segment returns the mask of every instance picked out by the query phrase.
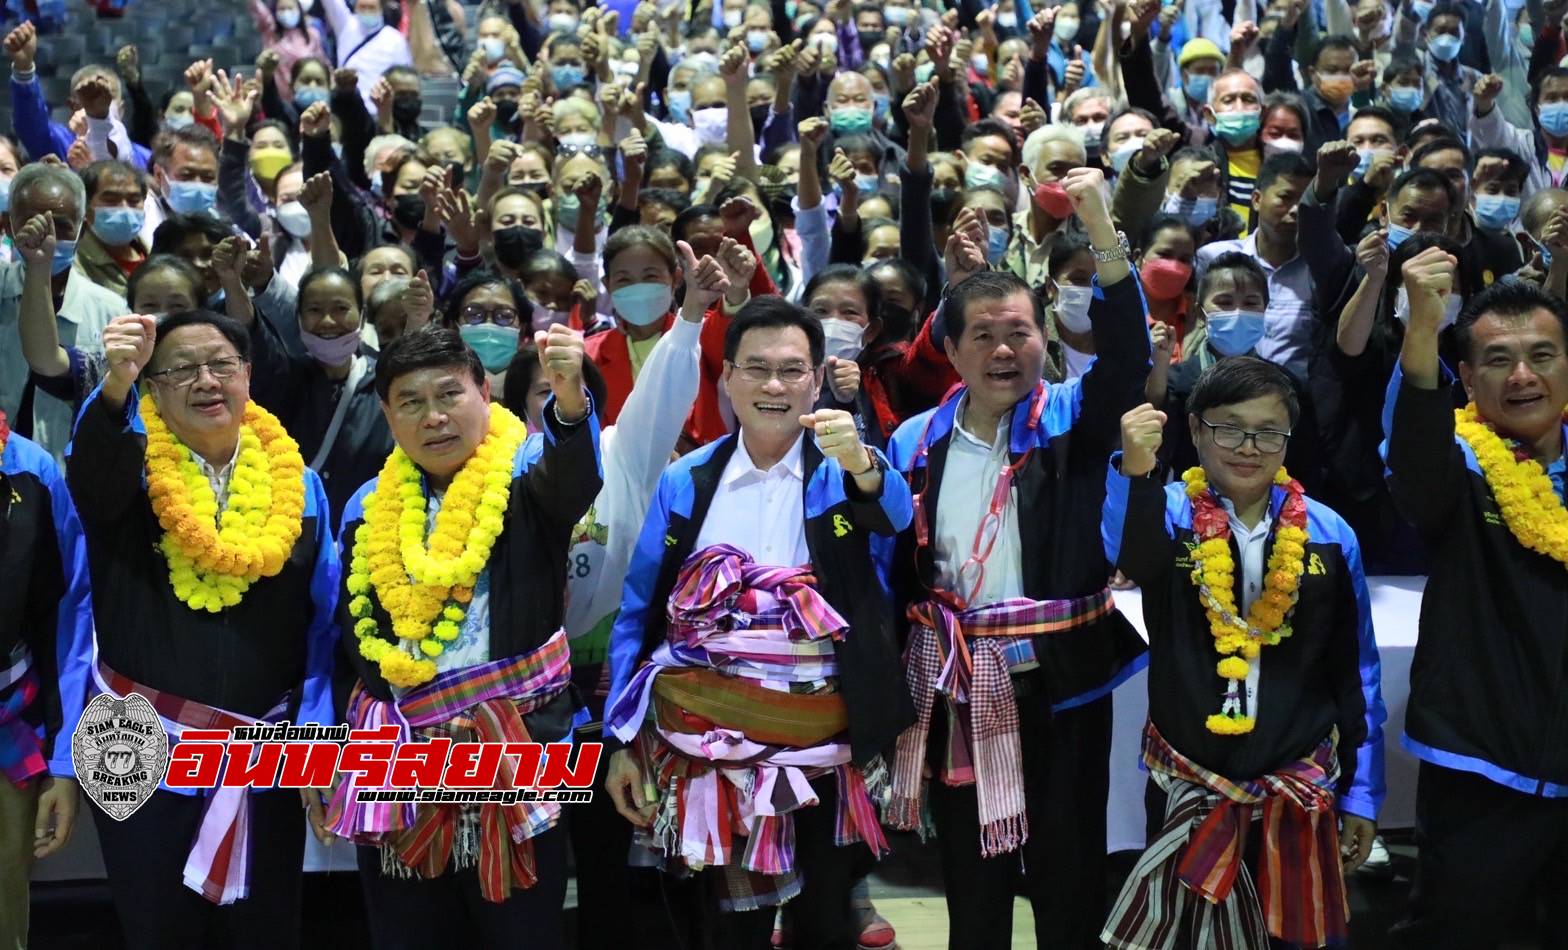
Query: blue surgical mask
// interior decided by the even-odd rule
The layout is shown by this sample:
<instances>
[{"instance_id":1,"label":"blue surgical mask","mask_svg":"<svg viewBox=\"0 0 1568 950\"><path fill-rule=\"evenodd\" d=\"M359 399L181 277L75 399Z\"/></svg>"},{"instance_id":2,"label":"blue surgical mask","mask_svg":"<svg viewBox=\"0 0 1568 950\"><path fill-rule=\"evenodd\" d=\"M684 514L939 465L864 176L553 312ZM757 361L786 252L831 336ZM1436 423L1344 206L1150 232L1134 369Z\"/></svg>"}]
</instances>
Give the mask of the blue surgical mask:
<instances>
[{"instance_id":1,"label":"blue surgical mask","mask_svg":"<svg viewBox=\"0 0 1568 950\"><path fill-rule=\"evenodd\" d=\"M460 336L468 346L474 350L486 370L493 374L505 371L518 350L520 335L518 327L503 327L490 323L463 325L460 329Z\"/></svg>"},{"instance_id":2,"label":"blue surgical mask","mask_svg":"<svg viewBox=\"0 0 1568 950\"><path fill-rule=\"evenodd\" d=\"M1010 232L1008 228L988 224L988 234L986 255L988 263L995 264L1001 261L1007 249L1010 239Z\"/></svg>"},{"instance_id":3,"label":"blue surgical mask","mask_svg":"<svg viewBox=\"0 0 1568 950\"><path fill-rule=\"evenodd\" d=\"M797 0L786 0L785 7L786 17L791 20L795 18L797 11Z\"/></svg>"},{"instance_id":4,"label":"blue surgical mask","mask_svg":"<svg viewBox=\"0 0 1568 950\"><path fill-rule=\"evenodd\" d=\"M1388 250L1391 252L1396 249L1406 240L1415 233L1413 229L1406 228L1390 221L1387 225L1388 233L1387 240Z\"/></svg>"},{"instance_id":5,"label":"blue surgical mask","mask_svg":"<svg viewBox=\"0 0 1568 950\"><path fill-rule=\"evenodd\" d=\"M552 66L550 70L551 79L558 92L564 92L582 85L586 78L586 71L584 66L572 63Z\"/></svg>"},{"instance_id":6,"label":"blue surgical mask","mask_svg":"<svg viewBox=\"0 0 1568 950\"><path fill-rule=\"evenodd\" d=\"M193 214L210 212L216 203L217 185L198 182L170 181L167 199L169 206L178 213Z\"/></svg>"},{"instance_id":7,"label":"blue surgical mask","mask_svg":"<svg viewBox=\"0 0 1568 950\"><path fill-rule=\"evenodd\" d=\"M1123 172L1133 156L1142 149L1144 141L1143 137L1136 137L1126 141L1112 152L1110 157L1113 170L1119 175Z\"/></svg>"},{"instance_id":8,"label":"blue surgical mask","mask_svg":"<svg viewBox=\"0 0 1568 950\"><path fill-rule=\"evenodd\" d=\"M173 131L178 131L185 128L191 127L194 123L194 116L190 113L178 113L164 116L164 123L167 128Z\"/></svg>"},{"instance_id":9,"label":"blue surgical mask","mask_svg":"<svg viewBox=\"0 0 1568 950\"><path fill-rule=\"evenodd\" d=\"M763 52L766 48L769 40L769 31L753 29L746 32L746 44L749 51L754 54Z\"/></svg>"},{"instance_id":10,"label":"blue surgical mask","mask_svg":"<svg viewBox=\"0 0 1568 950\"><path fill-rule=\"evenodd\" d=\"M141 207L113 207L94 209L94 216L91 226L93 231L104 244L110 246L122 246L127 244L139 234L144 224L145 212Z\"/></svg>"},{"instance_id":11,"label":"blue surgical mask","mask_svg":"<svg viewBox=\"0 0 1568 950\"><path fill-rule=\"evenodd\" d=\"M965 175L965 185L969 188L992 187L1000 190L1004 188L1006 180L1004 173L990 165L977 161L971 161L966 168Z\"/></svg>"},{"instance_id":12,"label":"blue surgical mask","mask_svg":"<svg viewBox=\"0 0 1568 950\"><path fill-rule=\"evenodd\" d=\"M611 292L611 304L616 314L625 322L637 326L647 326L657 322L669 312L673 299L671 285L655 282L643 282L620 288Z\"/></svg>"},{"instance_id":13,"label":"blue surgical mask","mask_svg":"<svg viewBox=\"0 0 1568 950\"><path fill-rule=\"evenodd\" d=\"M1356 178L1363 178L1369 169L1373 160L1374 154L1373 149L1362 149L1358 151L1359 159L1358 163L1352 174Z\"/></svg>"},{"instance_id":14,"label":"blue surgical mask","mask_svg":"<svg viewBox=\"0 0 1568 950\"><path fill-rule=\"evenodd\" d=\"M1417 15L1420 21L1424 22L1430 15L1435 6L1435 0L1415 0L1412 5L1414 11Z\"/></svg>"},{"instance_id":15,"label":"blue surgical mask","mask_svg":"<svg viewBox=\"0 0 1568 950\"><path fill-rule=\"evenodd\" d=\"M373 34L386 24L383 14L379 12L356 12L355 17L365 34Z\"/></svg>"},{"instance_id":16,"label":"blue surgical mask","mask_svg":"<svg viewBox=\"0 0 1568 950\"><path fill-rule=\"evenodd\" d=\"M76 255L78 242L74 240L57 240L51 267L52 275L58 275L70 269L73 265Z\"/></svg>"},{"instance_id":17,"label":"blue surgical mask","mask_svg":"<svg viewBox=\"0 0 1568 950\"><path fill-rule=\"evenodd\" d=\"M9 212L10 202L11 178L0 179L0 213L5 213Z\"/></svg>"},{"instance_id":18,"label":"blue surgical mask","mask_svg":"<svg viewBox=\"0 0 1568 950\"><path fill-rule=\"evenodd\" d=\"M1191 99L1199 103L1206 103L1214 77L1206 74L1188 74L1183 81L1183 89Z\"/></svg>"},{"instance_id":19,"label":"blue surgical mask","mask_svg":"<svg viewBox=\"0 0 1568 950\"><path fill-rule=\"evenodd\" d=\"M579 198L574 194L569 193L560 197L556 202L556 215L559 226L571 232L575 232L581 208ZM602 195L597 210L600 214L600 222L602 225L602 214L607 196Z\"/></svg>"},{"instance_id":20,"label":"blue surgical mask","mask_svg":"<svg viewBox=\"0 0 1568 950\"><path fill-rule=\"evenodd\" d=\"M1521 203L1521 198L1502 195L1489 195L1477 195L1475 203L1475 215L1482 228L1495 231L1502 231L1517 218Z\"/></svg>"},{"instance_id":21,"label":"blue surgical mask","mask_svg":"<svg viewBox=\"0 0 1568 950\"><path fill-rule=\"evenodd\" d=\"M1259 131L1261 110L1244 112L1234 112L1218 114L1215 120L1215 132L1219 137L1232 146L1239 146L1254 138Z\"/></svg>"},{"instance_id":22,"label":"blue surgical mask","mask_svg":"<svg viewBox=\"0 0 1568 950\"><path fill-rule=\"evenodd\" d=\"M312 105L318 102L326 102L329 98L329 93L326 88L317 86L295 87L294 96L294 104L297 110L302 113Z\"/></svg>"},{"instance_id":23,"label":"blue surgical mask","mask_svg":"<svg viewBox=\"0 0 1568 950\"><path fill-rule=\"evenodd\" d=\"M1265 321L1262 312L1233 310L1213 313L1207 316L1207 340L1213 350L1225 357L1239 356L1253 351L1264 335Z\"/></svg>"},{"instance_id":24,"label":"blue surgical mask","mask_svg":"<svg viewBox=\"0 0 1568 950\"><path fill-rule=\"evenodd\" d=\"M1200 196L1191 201L1183 200L1179 194L1167 196L1162 204L1162 211L1183 218L1189 226L1200 227L1212 220L1217 213L1219 200L1217 196Z\"/></svg>"},{"instance_id":25,"label":"blue surgical mask","mask_svg":"<svg viewBox=\"0 0 1568 950\"><path fill-rule=\"evenodd\" d=\"M874 120L884 124L888 121L890 114L891 97L887 94L881 93L873 93L874 111Z\"/></svg>"},{"instance_id":26,"label":"blue surgical mask","mask_svg":"<svg viewBox=\"0 0 1568 950\"><path fill-rule=\"evenodd\" d=\"M479 40L478 45L481 50L486 61L493 64L499 62L506 53L506 44L504 40L498 37L484 37Z\"/></svg>"},{"instance_id":27,"label":"blue surgical mask","mask_svg":"<svg viewBox=\"0 0 1568 950\"><path fill-rule=\"evenodd\" d=\"M665 100L671 120L679 124L685 124L689 122L692 102L692 92L688 89L672 89L667 92Z\"/></svg>"},{"instance_id":28,"label":"blue surgical mask","mask_svg":"<svg viewBox=\"0 0 1568 950\"><path fill-rule=\"evenodd\" d=\"M934 73L935 65L929 62L917 65L915 72L916 82L921 83L928 82L932 77Z\"/></svg>"},{"instance_id":29,"label":"blue surgical mask","mask_svg":"<svg viewBox=\"0 0 1568 950\"><path fill-rule=\"evenodd\" d=\"M1541 127L1547 133L1557 137L1568 136L1568 102L1557 102L1541 105L1538 110L1538 116Z\"/></svg>"},{"instance_id":30,"label":"blue surgical mask","mask_svg":"<svg viewBox=\"0 0 1568 950\"><path fill-rule=\"evenodd\" d=\"M830 130L836 135L844 136L869 133L872 128L872 110L857 106L838 106L829 115Z\"/></svg>"},{"instance_id":31,"label":"blue surgical mask","mask_svg":"<svg viewBox=\"0 0 1568 950\"><path fill-rule=\"evenodd\" d=\"M292 29L298 26L300 22L300 13L298 9L290 9L277 11L276 18L279 26L285 29Z\"/></svg>"},{"instance_id":32,"label":"blue surgical mask","mask_svg":"<svg viewBox=\"0 0 1568 950\"><path fill-rule=\"evenodd\" d=\"M1527 49L1533 48L1535 39L1534 34L1533 25L1528 23L1520 26L1518 31L1519 41L1522 46Z\"/></svg>"},{"instance_id":33,"label":"blue surgical mask","mask_svg":"<svg viewBox=\"0 0 1568 950\"><path fill-rule=\"evenodd\" d=\"M1406 113L1410 113L1419 110L1424 102L1425 95L1423 88L1408 86L1395 86L1390 88L1388 99L1390 104L1395 110Z\"/></svg>"},{"instance_id":34,"label":"blue surgical mask","mask_svg":"<svg viewBox=\"0 0 1568 950\"><path fill-rule=\"evenodd\" d=\"M880 176L873 174L866 175L856 174L855 181L859 193L861 197L867 197L877 192L880 187Z\"/></svg>"},{"instance_id":35,"label":"blue surgical mask","mask_svg":"<svg viewBox=\"0 0 1568 950\"><path fill-rule=\"evenodd\" d=\"M1427 37L1427 49L1435 58L1443 62L1451 62L1458 56L1463 42L1462 37L1450 34L1437 34Z\"/></svg>"}]
</instances>

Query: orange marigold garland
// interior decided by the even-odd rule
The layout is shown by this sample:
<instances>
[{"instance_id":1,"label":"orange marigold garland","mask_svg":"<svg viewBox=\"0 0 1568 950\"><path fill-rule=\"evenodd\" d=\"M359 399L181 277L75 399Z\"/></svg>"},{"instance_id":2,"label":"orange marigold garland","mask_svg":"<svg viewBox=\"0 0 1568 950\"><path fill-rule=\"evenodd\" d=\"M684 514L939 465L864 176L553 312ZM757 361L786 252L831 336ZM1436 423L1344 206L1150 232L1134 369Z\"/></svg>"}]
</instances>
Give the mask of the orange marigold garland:
<instances>
[{"instance_id":1,"label":"orange marigold garland","mask_svg":"<svg viewBox=\"0 0 1568 950\"><path fill-rule=\"evenodd\" d=\"M1474 402L1455 411L1456 434L1470 446L1510 531L1522 546L1568 564L1568 511L1557 495L1550 477L1524 447L1497 434L1480 416Z\"/></svg>"},{"instance_id":2,"label":"orange marigold garland","mask_svg":"<svg viewBox=\"0 0 1568 950\"><path fill-rule=\"evenodd\" d=\"M1239 735L1251 732L1255 726L1255 717L1241 714L1241 685L1250 671L1249 659L1257 658L1263 645L1275 645L1293 633L1287 620L1297 601L1308 541L1306 501L1301 484L1289 476L1283 467L1277 472L1273 483L1286 489L1286 497L1278 515L1262 593L1249 608L1245 621L1239 615L1234 596L1234 561L1231 555L1229 517L1208 485L1205 473L1200 467L1189 468L1183 475L1186 493L1193 506L1193 525L1199 541L1194 553L1192 577L1210 625L1216 651L1222 656L1215 672L1228 682L1222 712L1208 716L1206 725L1210 732L1222 735Z\"/></svg>"}]
</instances>

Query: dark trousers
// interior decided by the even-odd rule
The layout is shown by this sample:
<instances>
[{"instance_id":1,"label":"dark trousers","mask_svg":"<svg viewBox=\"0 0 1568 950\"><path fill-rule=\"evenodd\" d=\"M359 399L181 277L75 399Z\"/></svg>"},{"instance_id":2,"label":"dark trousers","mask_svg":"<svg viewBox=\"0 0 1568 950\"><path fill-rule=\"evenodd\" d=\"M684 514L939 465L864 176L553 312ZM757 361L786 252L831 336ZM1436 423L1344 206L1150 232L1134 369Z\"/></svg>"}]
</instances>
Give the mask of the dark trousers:
<instances>
[{"instance_id":1,"label":"dark trousers","mask_svg":"<svg viewBox=\"0 0 1568 950\"><path fill-rule=\"evenodd\" d=\"M872 854L862 842L840 848L835 843L837 799L836 779L829 774L810 783L820 799L817 805L794 811L795 867L801 879L802 891L783 906L788 926L792 929L794 946L803 950L855 950L858 934L849 894L856 880L866 874L872 862ZM701 933L698 945L707 950L769 950L776 908L767 907L752 911L722 912L716 907L709 881L699 880L693 894L700 903L697 914ZM711 870L702 872L701 878L718 873Z\"/></svg>"},{"instance_id":2,"label":"dark trousers","mask_svg":"<svg viewBox=\"0 0 1568 950\"><path fill-rule=\"evenodd\" d=\"M638 923L628 904L632 890L632 870L627 863L633 826L617 812L604 784L609 769L601 767L595 779L593 800L589 803L563 806L563 821L570 840L577 881L577 950L620 950L632 946ZM598 741L598 735L580 735L581 741ZM658 873L644 869L643 874Z\"/></svg>"},{"instance_id":3,"label":"dark trousers","mask_svg":"<svg viewBox=\"0 0 1568 950\"><path fill-rule=\"evenodd\" d=\"M482 898L476 868L451 871L432 879L391 877L382 873L380 848L357 846L357 862L373 944L379 950L425 950L440 947L526 948L530 950L560 950L565 947L563 913L567 879L565 832L558 826L533 838L538 879L530 889L514 890L506 900L496 903Z\"/></svg>"},{"instance_id":4,"label":"dark trousers","mask_svg":"<svg viewBox=\"0 0 1568 950\"><path fill-rule=\"evenodd\" d=\"M1420 766L1417 791L1417 874L1411 894L1411 919L1395 927L1391 936L1396 946L1437 950L1481 950L1497 946L1509 927L1540 896L1545 896L1547 912L1538 939L1540 948L1568 948L1568 922L1562 914L1564 868L1568 861L1568 799L1535 797L1503 786L1476 774L1449 769L1423 762Z\"/></svg>"},{"instance_id":5,"label":"dark trousers","mask_svg":"<svg viewBox=\"0 0 1568 950\"><path fill-rule=\"evenodd\" d=\"M205 798L158 790L132 817L117 822L94 806L84 806L93 813L116 910L128 950L213 947L230 948L296 948L300 943L305 823L299 792L289 788L251 794L249 896L224 907L210 902L183 884L183 868L201 819Z\"/></svg>"},{"instance_id":6,"label":"dark trousers","mask_svg":"<svg viewBox=\"0 0 1568 950\"><path fill-rule=\"evenodd\" d=\"M1101 947L1098 936L1106 918L1105 876L1106 824L1112 720L1111 697L1053 715L1038 696L1020 698L1019 712L1029 838L1019 853L1009 853L986 859L981 856L977 796L975 786L949 787L936 777L929 782L930 812L936 828L949 920L949 950L994 950L1013 946L1013 901L1019 885L1032 904L1038 946L1067 950ZM937 705L931 737L933 755L938 755L945 740L945 710Z\"/></svg>"}]
</instances>

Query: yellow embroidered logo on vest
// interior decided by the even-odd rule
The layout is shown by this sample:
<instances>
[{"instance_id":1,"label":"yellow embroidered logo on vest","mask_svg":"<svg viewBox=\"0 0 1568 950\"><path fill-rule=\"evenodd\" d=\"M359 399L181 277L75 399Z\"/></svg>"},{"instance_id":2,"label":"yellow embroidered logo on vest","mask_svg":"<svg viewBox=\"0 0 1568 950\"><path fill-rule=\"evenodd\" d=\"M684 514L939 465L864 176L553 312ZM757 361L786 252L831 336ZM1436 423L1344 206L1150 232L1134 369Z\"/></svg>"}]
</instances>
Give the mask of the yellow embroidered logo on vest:
<instances>
[{"instance_id":1,"label":"yellow embroidered logo on vest","mask_svg":"<svg viewBox=\"0 0 1568 950\"><path fill-rule=\"evenodd\" d=\"M1326 573L1325 565L1318 554L1314 553L1310 555L1308 565L1308 573L1312 575L1322 575Z\"/></svg>"},{"instance_id":2,"label":"yellow embroidered logo on vest","mask_svg":"<svg viewBox=\"0 0 1568 950\"><path fill-rule=\"evenodd\" d=\"M673 535L667 534L665 535L664 542L667 547L672 547L677 544L677 540Z\"/></svg>"},{"instance_id":3,"label":"yellow embroidered logo on vest","mask_svg":"<svg viewBox=\"0 0 1568 950\"><path fill-rule=\"evenodd\" d=\"M841 514L834 514L832 520L833 529L835 537L842 538L848 535L853 529L852 524Z\"/></svg>"}]
</instances>

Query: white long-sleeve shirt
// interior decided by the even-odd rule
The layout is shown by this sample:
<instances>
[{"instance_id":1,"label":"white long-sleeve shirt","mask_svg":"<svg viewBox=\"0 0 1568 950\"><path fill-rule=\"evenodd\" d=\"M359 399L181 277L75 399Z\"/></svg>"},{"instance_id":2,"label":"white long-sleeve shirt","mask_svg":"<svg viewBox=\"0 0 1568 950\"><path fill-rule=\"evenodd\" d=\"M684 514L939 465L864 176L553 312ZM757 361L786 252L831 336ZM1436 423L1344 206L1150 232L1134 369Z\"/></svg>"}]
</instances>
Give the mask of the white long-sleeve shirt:
<instances>
[{"instance_id":1,"label":"white long-sleeve shirt","mask_svg":"<svg viewBox=\"0 0 1568 950\"><path fill-rule=\"evenodd\" d=\"M318 6L335 36L338 68L353 68L357 74L357 86L367 109L373 117L377 109L370 96L370 91L387 70L395 66L413 66L413 60L407 40L399 30L389 24L369 35L355 16L351 5L343 0L323 0Z\"/></svg>"}]
</instances>

